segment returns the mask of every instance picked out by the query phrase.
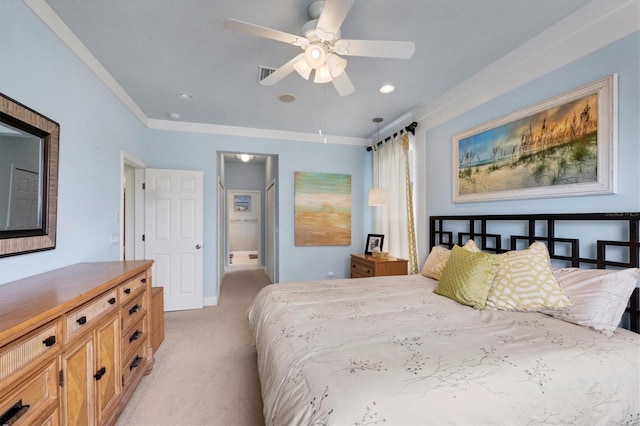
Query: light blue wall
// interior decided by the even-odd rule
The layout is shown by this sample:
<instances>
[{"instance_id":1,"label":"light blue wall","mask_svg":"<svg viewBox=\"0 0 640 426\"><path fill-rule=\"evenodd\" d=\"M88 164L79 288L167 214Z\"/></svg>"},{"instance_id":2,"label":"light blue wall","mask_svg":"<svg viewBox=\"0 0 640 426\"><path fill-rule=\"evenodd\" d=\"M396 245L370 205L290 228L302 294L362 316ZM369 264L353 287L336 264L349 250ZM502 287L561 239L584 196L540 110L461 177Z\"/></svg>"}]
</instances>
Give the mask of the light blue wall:
<instances>
[{"instance_id":1,"label":"light blue wall","mask_svg":"<svg viewBox=\"0 0 640 426\"><path fill-rule=\"evenodd\" d=\"M640 207L640 175L638 168L640 157L640 64L639 60L640 42L639 33L635 33L556 71L544 76L426 132L424 139L426 144L426 155L427 195L425 199L428 215L441 214L500 213L597 212L604 211L637 211ZM619 89L618 94L618 108L619 190L617 194L527 200L461 203L451 203L452 181L452 139L455 134L600 79L618 72Z\"/></svg>"},{"instance_id":2,"label":"light blue wall","mask_svg":"<svg viewBox=\"0 0 640 426\"><path fill-rule=\"evenodd\" d=\"M142 158L147 130L123 105L32 13L21 1L0 1L0 92L22 103L59 123L61 127L57 235L57 246L55 250L10 257L0 259L0 284L78 262L118 259L119 247L110 245L109 237L111 233L118 233L120 226L116 218L120 205L120 184L121 150L125 150L135 156Z\"/></svg>"},{"instance_id":3,"label":"light blue wall","mask_svg":"<svg viewBox=\"0 0 640 426\"><path fill-rule=\"evenodd\" d=\"M365 190L370 184L370 158L363 147L162 131L148 129L19 1L0 1L0 91L60 123L61 127L57 246L55 250L0 258L0 284L79 262L118 260L119 248L109 244L109 235L120 231L116 216L120 209L121 155L122 150L153 168L195 169L204 171L204 215L205 297L215 297L217 285L217 213L216 202L218 167L217 152L242 150L279 156L279 165L270 169L278 180L280 281L304 280L325 278L328 272L334 272L337 277L347 277L349 253L362 251L364 230L370 227L369 210L363 203ZM293 243L293 177L295 171L315 171L352 174L352 245L336 247L295 247Z\"/></svg>"},{"instance_id":4,"label":"light blue wall","mask_svg":"<svg viewBox=\"0 0 640 426\"><path fill-rule=\"evenodd\" d=\"M370 154L362 146L337 145L216 135L149 130L151 141L145 159L150 167L161 168L204 170L204 217L208 219L204 223L205 297L215 296L217 265L217 234L216 181L218 174L216 156L217 151L239 151L278 156L278 167L273 167L278 185L279 232L278 236L279 256L279 282L322 279L326 278L328 272L334 272L336 279L349 277L349 254L362 251L365 237L364 233L370 226L370 208L366 206L365 194L370 186ZM303 171L350 174L352 178L352 240L350 246L298 247L294 246L294 175L295 171ZM227 172L226 189L232 188Z\"/></svg>"},{"instance_id":5,"label":"light blue wall","mask_svg":"<svg viewBox=\"0 0 640 426\"><path fill-rule=\"evenodd\" d=\"M425 152L424 165L426 177L425 192L420 194L427 219L429 215L546 213L619 212L640 211L640 33L636 32L551 73L547 74L485 104L429 130L424 135ZM618 175L619 189L618 194L523 200L464 203L452 203L452 137L458 133L603 78L614 73L618 73ZM418 239L422 246L420 251L422 259L426 258L428 236L426 226Z\"/></svg>"},{"instance_id":6,"label":"light blue wall","mask_svg":"<svg viewBox=\"0 0 640 426\"><path fill-rule=\"evenodd\" d=\"M118 247L109 245L109 234L119 232L120 180L121 150L155 168L192 169L203 170L205 191L204 216L205 296L215 298L217 270L217 217L216 198L218 169L217 152L238 150L279 156L273 173L278 182L280 281L320 279L333 271L338 279L349 275L349 254L362 251L364 238L371 228L371 209L366 206L366 195L371 183L371 155L363 147L153 130L148 129L19 1L0 1L0 91L60 123L61 132L57 246L55 250L0 259L0 284L78 262L116 260L119 255ZM418 194L418 203L425 212L418 220L423 222L432 214L616 211L640 210L640 140L639 35L636 33L428 131L416 139L426 138L425 154L420 163L426 172L425 190ZM619 73L619 193L614 195L460 204L451 204L451 139L456 133L613 73ZM294 171L344 173L352 175L352 242L350 246L328 247L295 247L294 242ZM422 249L428 238L424 230L417 235ZM427 251L420 249L423 261Z\"/></svg>"}]
</instances>

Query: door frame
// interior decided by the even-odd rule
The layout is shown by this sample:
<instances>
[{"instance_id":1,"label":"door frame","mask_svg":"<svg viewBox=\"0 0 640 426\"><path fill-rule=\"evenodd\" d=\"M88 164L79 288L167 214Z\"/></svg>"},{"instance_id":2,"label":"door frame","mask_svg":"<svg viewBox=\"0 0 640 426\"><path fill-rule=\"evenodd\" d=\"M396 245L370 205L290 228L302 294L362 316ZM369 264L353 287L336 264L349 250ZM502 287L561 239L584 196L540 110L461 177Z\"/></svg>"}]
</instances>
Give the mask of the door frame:
<instances>
[{"instance_id":1,"label":"door frame","mask_svg":"<svg viewBox=\"0 0 640 426\"><path fill-rule=\"evenodd\" d=\"M128 206L129 208L133 207L135 220L133 226L135 236L134 239L134 260L144 260L144 243L142 239L144 232L144 220L145 216L144 207L144 194L143 187L145 170L148 166L143 162L125 151L121 151L120 188L120 204L119 215L117 219L119 223L120 243L120 248L119 259L123 261L125 253L124 251L125 219L125 205L123 196L125 189L125 166L133 167L134 171L135 179L134 185L135 189L134 198L134 206Z\"/></svg>"},{"instance_id":2,"label":"door frame","mask_svg":"<svg viewBox=\"0 0 640 426\"><path fill-rule=\"evenodd\" d=\"M221 284L225 274L228 270L228 254L226 250L227 245L226 230L226 193L224 183L221 177L218 175L217 186L217 203L218 219L217 223L218 241L218 277L216 298L219 299L220 295ZM217 305L217 299L215 304Z\"/></svg>"},{"instance_id":3,"label":"door frame","mask_svg":"<svg viewBox=\"0 0 640 426\"><path fill-rule=\"evenodd\" d=\"M278 233L277 226L277 216L276 212L277 208L277 190L276 179L273 179L267 186L265 193L265 270L272 282L278 282L278 274L277 237ZM270 192L273 196L273 208L270 210L269 203L269 198ZM273 244L269 244L270 237L269 232L273 233L271 237ZM270 271L272 275L269 274Z\"/></svg>"}]
</instances>

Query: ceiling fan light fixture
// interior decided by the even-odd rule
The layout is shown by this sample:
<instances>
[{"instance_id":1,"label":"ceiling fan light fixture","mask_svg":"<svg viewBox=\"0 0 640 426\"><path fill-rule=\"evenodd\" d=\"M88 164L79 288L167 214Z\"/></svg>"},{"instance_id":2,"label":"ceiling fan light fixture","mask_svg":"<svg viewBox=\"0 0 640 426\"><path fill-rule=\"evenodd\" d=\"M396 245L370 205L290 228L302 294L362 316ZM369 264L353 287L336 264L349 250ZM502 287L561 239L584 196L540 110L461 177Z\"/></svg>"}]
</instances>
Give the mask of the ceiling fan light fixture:
<instances>
[{"instance_id":1,"label":"ceiling fan light fixture","mask_svg":"<svg viewBox=\"0 0 640 426\"><path fill-rule=\"evenodd\" d=\"M306 62L312 69L316 69L324 65L326 61L326 49L322 44L318 43L319 44L313 44L307 47L305 51L305 58Z\"/></svg>"},{"instance_id":2,"label":"ceiling fan light fixture","mask_svg":"<svg viewBox=\"0 0 640 426\"><path fill-rule=\"evenodd\" d=\"M304 58L303 58L292 66L294 67L294 68L299 74L301 76L305 79L308 80L312 69L308 64Z\"/></svg>"},{"instance_id":3,"label":"ceiling fan light fixture","mask_svg":"<svg viewBox=\"0 0 640 426\"><path fill-rule=\"evenodd\" d=\"M343 73L347 65L347 61L343 58L333 53L328 55L327 60L327 65L329 69L330 73L333 78L337 77Z\"/></svg>"},{"instance_id":4,"label":"ceiling fan light fixture","mask_svg":"<svg viewBox=\"0 0 640 426\"><path fill-rule=\"evenodd\" d=\"M327 83L331 81L332 81L331 72L330 74L329 68L326 64L316 69L315 73L314 82L317 83Z\"/></svg>"}]
</instances>

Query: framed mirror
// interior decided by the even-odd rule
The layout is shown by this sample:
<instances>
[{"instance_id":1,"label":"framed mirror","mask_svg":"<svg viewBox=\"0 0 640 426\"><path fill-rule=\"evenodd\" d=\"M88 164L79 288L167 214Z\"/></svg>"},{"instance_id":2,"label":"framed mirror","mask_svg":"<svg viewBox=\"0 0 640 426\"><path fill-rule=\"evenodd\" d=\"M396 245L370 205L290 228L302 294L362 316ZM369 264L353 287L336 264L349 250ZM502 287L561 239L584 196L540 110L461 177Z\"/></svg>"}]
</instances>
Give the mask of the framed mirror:
<instances>
[{"instance_id":1,"label":"framed mirror","mask_svg":"<svg viewBox=\"0 0 640 426\"><path fill-rule=\"evenodd\" d=\"M54 249L56 244L58 159L60 125L31 109L0 93L0 257L8 256L37 251Z\"/></svg>"}]
</instances>

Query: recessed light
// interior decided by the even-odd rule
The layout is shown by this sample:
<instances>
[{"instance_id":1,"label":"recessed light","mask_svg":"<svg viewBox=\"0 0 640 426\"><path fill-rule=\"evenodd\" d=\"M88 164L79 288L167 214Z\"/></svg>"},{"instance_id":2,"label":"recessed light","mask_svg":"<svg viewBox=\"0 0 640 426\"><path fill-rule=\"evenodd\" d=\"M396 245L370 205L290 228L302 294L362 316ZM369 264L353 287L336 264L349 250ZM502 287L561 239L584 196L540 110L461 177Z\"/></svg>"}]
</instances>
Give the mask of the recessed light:
<instances>
[{"instance_id":1,"label":"recessed light","mask_svg":"<svg viewBox=\"0 0 640 426\"><path fill-rule=\"evenodd\" d=\"M282 94L284 95L280 95L278 99L282 102L285 103L290 103L295 101L296 99L297 98L293 95L289 94Z\"/></svg>"},{"instance_id":2,"label":"recessed light","mask_svg":"<svg viewBox=\"0 0 640 426\"><path fill-rule=\"evenodd\" d=\"M193 99L193 95L187 92L181 92L177 95L180 99L187 100L191 100Z\"/></svg>"},{"instance_id":3,"label":"recessed light","mask_svg":"<svg viewBox=\"0 0 640 426\"><path fill-rule=\"evenodd\" d=\"M380 87L379 90L380 93L387 94L392 92L396 89L395 88L393 85L387 84Z\"/></svg>"},{"instance_id":4,"label":"recessed light","mask_svg":"<svg viewBox=\"0 0 640 426\"><path fill-rule=\"evenodd\" d=\"M236 154L236 158L237 158L243 162L248 162L254 159L256 155L252 155L244 153L245 154Z\"/></svg>"},{"instance_id":5,"label":"recessed light","mask_svg":"<svg viewBox=\"0 0 640 426\"><path fill-rule=\"evenodd\" d=\"M170 119L175 120L179 120L181 118L180 114L172 112L167 114Z\"/></svg>"}]
</instances>

